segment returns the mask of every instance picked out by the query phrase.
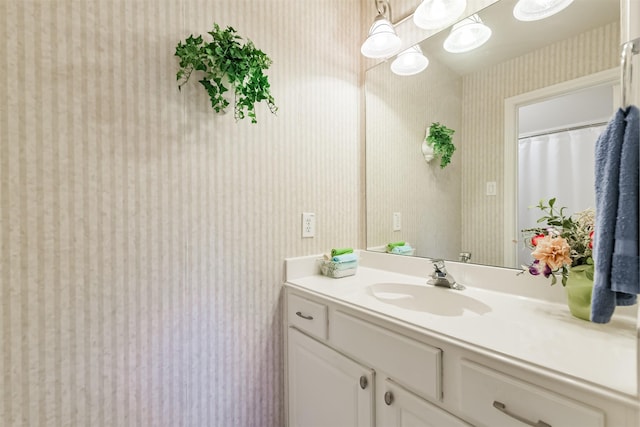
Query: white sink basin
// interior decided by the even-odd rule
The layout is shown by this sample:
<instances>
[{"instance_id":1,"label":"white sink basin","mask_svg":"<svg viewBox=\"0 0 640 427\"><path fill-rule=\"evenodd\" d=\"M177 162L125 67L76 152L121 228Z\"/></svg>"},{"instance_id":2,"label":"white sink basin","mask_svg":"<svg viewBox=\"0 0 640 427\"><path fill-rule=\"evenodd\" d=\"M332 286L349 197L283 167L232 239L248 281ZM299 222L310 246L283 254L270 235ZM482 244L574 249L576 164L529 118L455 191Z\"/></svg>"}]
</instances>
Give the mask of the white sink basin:
<instances>
[{"instance_id":1,"label":"white sink basin","mask_svg":"<svg viewBox=\"0 0 640 427\"><path fill-rule=\"evenodd\" d=\"M376 283L367 287L368 291L379 301L405 309L424 312L442 316L462 316L465 311L481 315L492 311L490 306L472 297L465 295L465 291L456 290L428 285L420 285L401 283Z\"/></svg>"}]
</instances>

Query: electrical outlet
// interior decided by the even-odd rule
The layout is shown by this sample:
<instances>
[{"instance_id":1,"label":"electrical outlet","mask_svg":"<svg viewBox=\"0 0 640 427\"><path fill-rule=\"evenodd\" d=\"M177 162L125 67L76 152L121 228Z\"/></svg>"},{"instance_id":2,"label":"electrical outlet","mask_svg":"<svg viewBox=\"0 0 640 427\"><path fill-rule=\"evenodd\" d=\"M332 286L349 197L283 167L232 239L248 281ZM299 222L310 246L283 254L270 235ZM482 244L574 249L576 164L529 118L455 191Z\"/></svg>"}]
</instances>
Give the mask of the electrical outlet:
<instances>
[{"instance_id":1,"label":"electrical outlet","mask_svg":"<svg viewBox=\"0 0 640 427\"><path fill-rule=\"evenodd\" d=\"M401 229L401 213L399 212L394 212L393 215L393 231L400 231Z\"/></svg>"},{"instance_id":2,"label":"electrical outlet","mask_svg":"<svg viewBox=\"0 0 640 427\"><path fill-rule=\"evenodd\" d=\"M302 238L311 238L315 237L316 224L315 223L315 213L302 213Z\"/></svg>"}]
</instances>

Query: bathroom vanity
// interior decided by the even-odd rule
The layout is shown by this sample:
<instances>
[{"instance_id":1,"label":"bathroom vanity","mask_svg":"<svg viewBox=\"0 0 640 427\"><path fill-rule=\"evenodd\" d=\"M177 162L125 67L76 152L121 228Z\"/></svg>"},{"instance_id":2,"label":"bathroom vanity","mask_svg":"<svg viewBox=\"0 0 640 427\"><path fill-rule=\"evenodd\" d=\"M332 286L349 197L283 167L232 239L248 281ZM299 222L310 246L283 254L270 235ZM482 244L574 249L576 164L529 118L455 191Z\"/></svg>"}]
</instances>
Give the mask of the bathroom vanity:
<instances>
[{"instance_id":1,"label":"bathroom vanity","mask_svg":"<svg viewBox=\"0 0 640 427\"><path fill-rule=\"evenodd\" d=\"M636 427L640 425L638 391L638 345L635 309L618 312L610 324L598 325L573 318L562 300L563 289L538 278L517 275L515 270L451 263L446 267L467 289L460 291L426 285L431 266L430 260L362 251L356 276L334 279L319 275L317 256L286 259L285 308L284 313L287 418L289 427L396 426L500 426Z\"/></svg>"}]
</instances>

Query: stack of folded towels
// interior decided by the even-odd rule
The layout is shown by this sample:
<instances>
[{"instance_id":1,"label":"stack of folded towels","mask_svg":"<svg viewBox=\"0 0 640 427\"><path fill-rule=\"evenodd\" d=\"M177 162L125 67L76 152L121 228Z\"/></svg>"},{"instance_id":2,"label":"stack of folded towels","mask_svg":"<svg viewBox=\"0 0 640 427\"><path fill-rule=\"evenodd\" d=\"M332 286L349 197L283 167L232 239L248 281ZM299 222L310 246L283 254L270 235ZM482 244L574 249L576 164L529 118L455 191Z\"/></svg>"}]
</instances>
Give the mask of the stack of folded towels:
<instances>
[{"instance_id":1,"label":"stack of folded towels","mask_svg":"<svg viewBox=\"0 0 640 427\"><path fill-rule=\"evenodd\" d=\"M323 274L330 277L337 278L354 275L356 272L358 264L358 259L357 255L352 248L342 248L338 249L332 249L330 255L325 254L321 269Z\"/></svg>"},{"instance_id":2,"label":"stack of folded towels","mask_svg":"<svg viewBox=\"0 0 640 427\"><path fill-rule=\"evenodd\" d=\"M390 243L387 245L386 252L389 253L404 255L414 255L414 249L407 242L401 241L400 242Z\"/></svg>"}]
</instances>

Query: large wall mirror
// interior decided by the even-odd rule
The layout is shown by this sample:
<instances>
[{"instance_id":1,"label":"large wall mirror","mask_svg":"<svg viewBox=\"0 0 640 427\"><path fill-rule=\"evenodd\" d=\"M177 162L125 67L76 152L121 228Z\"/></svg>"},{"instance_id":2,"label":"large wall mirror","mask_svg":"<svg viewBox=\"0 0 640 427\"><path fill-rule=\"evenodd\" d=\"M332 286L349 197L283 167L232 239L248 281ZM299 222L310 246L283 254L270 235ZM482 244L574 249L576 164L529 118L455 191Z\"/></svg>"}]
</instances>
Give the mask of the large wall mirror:
<instances>
[{"instance_id":1,"label":"large wall mirror","mask_svg":"<svg viewBox=\"0 0 640 427\"><path fill-rule=\"evenodd\" d=\"M391 71L389 62L380 63L366 71L365 89L366 109L366 162L367 246L369 250L384 251L388 243L403 241L411 244L415 256L459 260L461 252L471 254L470 262L516 268L518 247L523 245L511 231L515 226L518 182L541 180L540 172L518 172L517 157L510 157L510 152L518 149L518 138L576 127L602 126L614 111L616 100L611 86L619 60L619 0L576 0L561 13L541 21L517 22L512 13L516 0L501 0L478 12L479 17L493 30L489 41L476 50L458 55L443 50L443 42L451 30L445 29L419 43L430 62L425 71L412 76L398 76ZM421 152L421 145L428 127L435 121L455 130L453 139L456 149L451 163L443 169L435 162L427 163ZM576 95L578 105L584 107L586 92L593 92L593 108L589 107L585 116L556 120L561 113L549 115L556 121L545 123L535 111L552 111L548 103L534 107L533 102L559 101L559 112L571 112L575 109L560 102L560 92L551 90L564 84L563 95ZM581 187L594 185L579 174L569 186ZM504 113L509 106L527 109L513 114ZM518 117L530 115L526 125L518 123ZM559 161L559 167L569 169L568 162ZM514 144L512 150L505 150L505 144ZM539 93L546 94L546 99L540 96L526 96ZM570 82L578 82L572 92ZM410 19L401 25L411 25Z\"/></svg>"}]
</instances>

